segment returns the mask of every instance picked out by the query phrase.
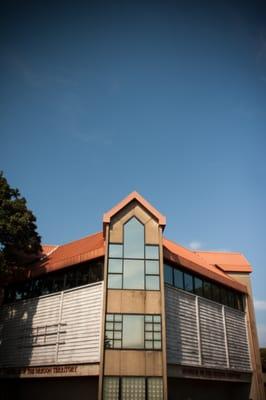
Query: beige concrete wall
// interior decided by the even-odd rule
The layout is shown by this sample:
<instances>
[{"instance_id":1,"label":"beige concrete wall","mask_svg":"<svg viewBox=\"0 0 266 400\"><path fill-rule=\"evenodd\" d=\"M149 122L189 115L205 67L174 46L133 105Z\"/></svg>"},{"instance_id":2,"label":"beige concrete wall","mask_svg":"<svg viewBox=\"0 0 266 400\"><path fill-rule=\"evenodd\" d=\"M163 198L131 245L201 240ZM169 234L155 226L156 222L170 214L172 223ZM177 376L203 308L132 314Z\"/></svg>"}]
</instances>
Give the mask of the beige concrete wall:
<instances>
[{"instance_id":1,"label":"beige concrete wall","mask_svg":"<svg viewBox=\"0 0 266 400\"><path fill-rule=\"evenodd\" d=\"M105 350L105 362L104 373L105 375L128 376L163 376L162 357L162 351L153 351L131 350Z\"/></svg>"},{"instance_id":2,"label":"beige concrete wall","mask_svg":"<svg viewBox=\"0 0 266 400\"><path fill-rule=\"evenodd\" d=\"M105 274L105 283L107 279L107 269L108 243L123 243L123 225L134 216L145 226L145 243L148 244L158 245L160 250L160 291L129 290L105 289L105 302L104 313L121 313L125 314L129 313L144 314L162 314L162 351L128 350L103 350L102 369L102 375L113 376L154 376L163 377L164 381L164 399L167 399L166 358L166 344L164 304L163 266L162 243L162 231L156 218L138 202L134 200L112 217L110 224L106 226L106 251ZM102 386L102 377L100 377L100 385Z\"/></svg>"},{"instance_id":3,"label":"beige concrete wall","mask_svg":"<svg viewBox=\"0 0 266 400\"><path fill-rule=\"evenodd\" d=\"M264 400L264 392L262 372L258 338L256 324L255 313L253 301L253 297L251 280L249 274L231 273L230 275L236 280L247 286L248 292L246 304L247 320L250 350L251 361L253 373L252 377L252 381L250 395L250 400Z\"/></svg>"},{"instance_id":4,"label":"beige concrete wall","mask_svg":"<svg viewBox=\"0 0 266 400\"><path fill-rule=\"evenodd\" d=\"M109 289L108 294L107 313L128 313L151 314L161 314L161 293L158 291L124 290L117 290Z\"/></svg>"},{"instance_id":5,"label":"beige concrete wall","mask_svg":"<svg viewBox=\"0 0 266 400\"><path fill-rule=\"evenodd\" d=\"M115 243L122 243L123 239L123 226L127 221L133 217L138 218L145 226L145 240L147 244L159 244L159 231L158 224L147 211L143 209L141 205L140 205L135 202L130 203L125 209L121 210L112 220L110 226L109 241Z\"/></svg>"}]
</instances>

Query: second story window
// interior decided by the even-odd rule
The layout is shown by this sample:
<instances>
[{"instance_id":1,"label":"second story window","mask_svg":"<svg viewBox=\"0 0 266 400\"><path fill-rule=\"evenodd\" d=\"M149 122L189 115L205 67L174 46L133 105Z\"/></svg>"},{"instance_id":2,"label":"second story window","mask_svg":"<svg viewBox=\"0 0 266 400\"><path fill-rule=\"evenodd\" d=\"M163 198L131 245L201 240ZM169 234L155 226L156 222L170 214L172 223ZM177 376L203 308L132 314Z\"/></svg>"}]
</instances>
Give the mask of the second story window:
<instances>
[{"instance_id":1,"label":"second story window","mask_svg":"<svg viewBox=\"0 0 266 400\"><path fill-rule=\"evenodd\" d=\"M150 290L160 290L159 269L159 246L155 245L145 244L145 227L137 218L133 217L124 225L124 239L122 244L113 243L109 244L108 275L108 288L117 289L127 289Z\"/></svg>"}]
</instances>

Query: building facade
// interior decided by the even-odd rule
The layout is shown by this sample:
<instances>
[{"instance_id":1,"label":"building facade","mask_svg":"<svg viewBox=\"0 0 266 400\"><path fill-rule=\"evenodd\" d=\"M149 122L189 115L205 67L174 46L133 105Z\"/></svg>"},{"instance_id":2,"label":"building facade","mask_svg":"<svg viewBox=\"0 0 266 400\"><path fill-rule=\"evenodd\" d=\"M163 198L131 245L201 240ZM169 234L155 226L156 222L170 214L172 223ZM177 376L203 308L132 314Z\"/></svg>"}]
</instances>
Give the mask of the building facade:
<instances>
[{"instance_id":1,"label":"building facade","mask_svg":"<svg viewBox=\"0 0 266 400\"><path fill-rule=\"evenodd\" d=\"M0 314L0 371L1 399L45 399L49 393L50 399L146 400L203 399L247 399L260 400L264 398L262 375L250 279L251 267L245 258L239 253L193 252L165 238L163 233L166 222L165 217L137 193L133 192L103 216L103 232L60 246L44 246L39 260L28 266L26 278L3 286L3 299Z\"/></svg>"}]
</instances>

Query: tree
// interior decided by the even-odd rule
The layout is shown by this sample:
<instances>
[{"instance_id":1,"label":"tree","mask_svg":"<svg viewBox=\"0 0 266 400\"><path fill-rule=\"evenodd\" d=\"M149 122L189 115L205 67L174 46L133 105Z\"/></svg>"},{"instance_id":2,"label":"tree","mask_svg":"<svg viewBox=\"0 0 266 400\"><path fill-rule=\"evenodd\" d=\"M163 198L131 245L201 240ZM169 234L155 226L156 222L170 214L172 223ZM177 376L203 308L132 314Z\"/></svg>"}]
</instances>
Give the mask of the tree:
<instances>
[{"instance_id":1,"label":"tree","mask_svg":"<svg viewBox=\"0 0 266 400\"><path fill-rule=\"evenodd\" d=\"M36 230L36 219L32 212L27 207L25 198L21 197L19 190L11 188L8 183L2 172L0 170L0 274L3 276L7 276L24 267L29 260L41 250L41 239Z\"/></svg>"}]
</instances>

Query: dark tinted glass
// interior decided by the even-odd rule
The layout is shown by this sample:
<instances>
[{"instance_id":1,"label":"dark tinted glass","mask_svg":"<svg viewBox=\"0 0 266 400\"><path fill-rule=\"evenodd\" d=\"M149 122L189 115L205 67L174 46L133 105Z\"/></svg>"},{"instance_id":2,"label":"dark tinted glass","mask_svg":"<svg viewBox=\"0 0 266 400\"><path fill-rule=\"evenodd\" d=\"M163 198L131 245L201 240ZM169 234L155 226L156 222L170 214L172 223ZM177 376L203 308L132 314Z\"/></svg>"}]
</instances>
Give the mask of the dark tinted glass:
<instances>
[{"instance_id":1,"label":"dark tinted glass","mask_svg":"<svg viewBox=\"0 0 266 400\"><path fill-rule=\"evenodd\" d=\"M183 271L176 269L174 269L174 285L175 287L183 289L184 288L183 277Z\"/></svg>"},{"instance_id":2,"label":"dark tinted glass","mask_svg":"<svg viewBox=\"0 0 266 400\"><path fill-rule=\"evenodd\" d=\"M135 218L131 218L124 226L124 257L127 258L144 258L144 226Z\"/></svg>"},{"instance_id":3,"label":"dark tinted glass","mask_svg":"<svg viewBox=\"0 0 266 400\"><path fill-rule=\"evenodd\" d=\"M220 287L218 285L214 284L212 284L212 299L217 302L220 302Z\"/></svg>"},{"instance_id":4,"label":"dark tinted glass","mask_svg":"<svg viewBox=\"0 0 266 400\"><path fill-rule=\"evenodd\" d=\"M203 283L202 279L201 279L197 277L195 277L194 280L194 293L197 295L202 296L203 294Z\"/></svg>"},{"instance_id":5,"label":"dark tinted glass","mask_svg":"<svg viewBox=\"0 0 266 400\"><path fill-rule=\"evenodd\" d=\"M209 298L207 299L211 299L212 297L212 292L211 283L208 281L204 281L204 297Z\"/></svg>"},{"instance_id":6,"label":"dark tinted glass","mask_svg":"<svg viewBox=\"0 0 266 400\"><path fill-rule=\"evenodd\" d=\"M189 273L184 273L184 290L185 290L189 292L193 292L193 279L192 275L188 274Z\"/></svg>"},{"instance_id":7,"label":"dark tinted glass","mask_svg":"<svg viewBox=\"0 0 266 400\"><path fill-rule=\"evenodd\" d=\"M164 266L164 279L165 283L167 283L171 285L173 285L173 268L170 266L166 264Z\"/></svg>"}]
</instances>

